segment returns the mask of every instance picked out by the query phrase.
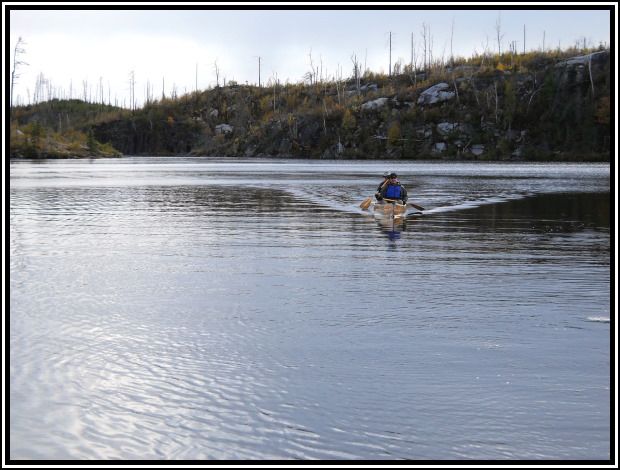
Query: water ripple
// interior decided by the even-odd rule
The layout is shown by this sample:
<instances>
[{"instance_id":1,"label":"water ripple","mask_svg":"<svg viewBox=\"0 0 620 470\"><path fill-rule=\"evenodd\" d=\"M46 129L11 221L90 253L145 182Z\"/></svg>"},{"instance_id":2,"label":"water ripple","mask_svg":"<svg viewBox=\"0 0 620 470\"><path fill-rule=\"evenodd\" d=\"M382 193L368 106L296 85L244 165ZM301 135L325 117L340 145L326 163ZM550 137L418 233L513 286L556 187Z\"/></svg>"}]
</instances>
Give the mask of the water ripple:
<instances>
[{"instance_id":1,"label":"water ripple","mask_svg":"<svg viewBox=\"0 0 620 470\"><path fill-rule=\"evenodd\" d=\"M553 459L607 458L609 454L609 385L610 262L609 167L594 165L514 165L508 178L505 165L444 165L398 162L303 162L138 158L112 162L11 162L10 223L10 455L12 459L192 460L209 459ZM386 165L400 172L413 201L428 208L424 216L386 222L364 214L358 204L373 191Z\"/></svg>"}]
</instances>

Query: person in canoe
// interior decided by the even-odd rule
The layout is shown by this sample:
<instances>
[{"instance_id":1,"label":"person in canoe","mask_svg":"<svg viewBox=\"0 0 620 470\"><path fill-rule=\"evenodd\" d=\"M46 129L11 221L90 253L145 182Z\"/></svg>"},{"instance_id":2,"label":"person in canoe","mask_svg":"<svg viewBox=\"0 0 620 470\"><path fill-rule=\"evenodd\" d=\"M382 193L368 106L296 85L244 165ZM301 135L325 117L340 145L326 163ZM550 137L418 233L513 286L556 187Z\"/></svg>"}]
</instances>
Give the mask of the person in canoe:
<instances>
[{"instance_id":1,"label":"person in canoe","mask_svg":"<svg viewBox=\"0 0 620 470\"><path fill-rule=\"evenodd\" d=\"M389 176L387 183L383 185L380 195L382 199L396 200L402 202L402 204L406 204L408 197L406 188L400 184L397 173L392 172Z\"/></svg>"},{"instance_id":2,"label":"person in canoe","mask_svg":"<svg viewBox=\"0 0 620 470\"><path fill-rule=\"evenodd\" d=\"M389 180L390 172L384 172L383 175L383 180L378 186L375 194L375 198L377 201L381 201L383 199L381 195L382 190Z\"/></svg>"}]
</instances>

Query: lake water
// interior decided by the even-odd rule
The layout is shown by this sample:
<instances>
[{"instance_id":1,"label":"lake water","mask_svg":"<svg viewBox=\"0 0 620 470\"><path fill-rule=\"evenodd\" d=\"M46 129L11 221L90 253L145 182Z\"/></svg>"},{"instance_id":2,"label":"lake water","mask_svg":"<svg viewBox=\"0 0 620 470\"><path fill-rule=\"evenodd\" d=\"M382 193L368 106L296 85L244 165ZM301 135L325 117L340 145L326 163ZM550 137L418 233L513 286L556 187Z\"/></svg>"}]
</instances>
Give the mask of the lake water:
<instances>
[{"instance_id":1,"label":"lake water","mask_svg":"<svg viewBox=\"0 0 620 470\"><path fill-rule=\"evenodd\" d=\"M10 161L10 343L10 459L278 459L451 460L610 459L610 342L615 319L610 318L610 166L595 164L531 164L360 162L135 157L107 160ZM413 202L426 208L424 215L409 214L403 223L379 219L358 207L389 170L397 170Z\"/></svg>"}]
</instances>

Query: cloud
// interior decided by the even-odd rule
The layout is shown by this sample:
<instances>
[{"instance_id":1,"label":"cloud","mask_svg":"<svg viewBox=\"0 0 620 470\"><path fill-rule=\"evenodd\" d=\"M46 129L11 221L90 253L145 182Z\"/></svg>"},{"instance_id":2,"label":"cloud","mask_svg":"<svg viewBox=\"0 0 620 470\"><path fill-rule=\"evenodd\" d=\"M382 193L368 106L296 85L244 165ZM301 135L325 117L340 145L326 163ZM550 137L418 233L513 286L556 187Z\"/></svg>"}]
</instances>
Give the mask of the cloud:
<instances>
[{"instance_id":1,"label":"cloud","mask_svg":"<svg viewBox=\"0 0 620 470\"><path fill-rule=\"evenodd\" d=\"M213 61L217 55L210 47L187 38L169 35L136 33L112 33L104 42L99 38L86 35L77 40L74 36L61 33L52 33L31 36L27 41L25 59L31 65L23 67L19 87L23 95L28 87L33 93L37 75L41 72L56 87L62 87L67 94L71 86L73 90L73 97L82 96L83 81L87 81L92 88L98 88L100 79L107 90L108 85L120 94L129 90L129 75L133 70L136 81L136 95L141 98L148 81L157 91L158 96L161 92L162 80L165 80L168 95L175 83L178 92L191 91L195 86L195 65L199 63L199 88L208 87L211 78L215 82L214 72L207 75L205 60Z\"/></svg>"}]
</instances>

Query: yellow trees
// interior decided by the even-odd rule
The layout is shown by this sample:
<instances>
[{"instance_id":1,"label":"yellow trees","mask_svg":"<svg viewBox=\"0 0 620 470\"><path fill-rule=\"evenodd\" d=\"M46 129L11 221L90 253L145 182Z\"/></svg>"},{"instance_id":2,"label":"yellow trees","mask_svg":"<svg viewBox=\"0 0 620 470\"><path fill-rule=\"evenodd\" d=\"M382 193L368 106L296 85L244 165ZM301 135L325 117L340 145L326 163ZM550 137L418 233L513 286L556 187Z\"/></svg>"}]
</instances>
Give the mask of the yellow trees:
<instances>
[{"instance_id":1,"label":"yellow trees","mask_svg":"<svg viewBox=\"0 0 620 470\"><path fill-rule=\"evenodd\" d=\"M342 123L342 127L347 130L351 130L355 128L357 124L356 118L353 114L350 109L346 109L343 116Z\"/></svg>"}]
</instances>

